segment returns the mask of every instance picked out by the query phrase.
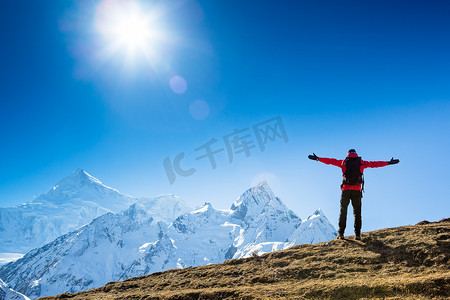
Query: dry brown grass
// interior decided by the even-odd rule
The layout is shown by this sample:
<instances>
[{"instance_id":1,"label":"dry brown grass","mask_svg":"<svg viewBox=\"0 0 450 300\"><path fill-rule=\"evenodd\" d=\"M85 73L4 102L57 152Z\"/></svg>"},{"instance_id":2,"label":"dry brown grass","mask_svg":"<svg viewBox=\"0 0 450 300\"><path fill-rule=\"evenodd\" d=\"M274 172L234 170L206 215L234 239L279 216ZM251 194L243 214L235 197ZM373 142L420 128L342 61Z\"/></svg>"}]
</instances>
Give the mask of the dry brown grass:
<instances>
[{"instance_id":1,"label":"dry brown grass","mask_svg":"<svg viewBox=\"0 0 450 300\"><path fill-rule=\"evenodd\" d=\"M54 297L46 297L41 299L232 299L417 299L450 298L450 270L449 266L450 246L450 218L433 223L422 222L417 225L379 230L363 234L363 241L359 242L352 239L331 241L313 245L301 245L285 250L244 259L230 260L220 264L192 268L176 269L118 282L111 282L100 288L74 294L64 294Z\"/></svg>"}]
</instances>

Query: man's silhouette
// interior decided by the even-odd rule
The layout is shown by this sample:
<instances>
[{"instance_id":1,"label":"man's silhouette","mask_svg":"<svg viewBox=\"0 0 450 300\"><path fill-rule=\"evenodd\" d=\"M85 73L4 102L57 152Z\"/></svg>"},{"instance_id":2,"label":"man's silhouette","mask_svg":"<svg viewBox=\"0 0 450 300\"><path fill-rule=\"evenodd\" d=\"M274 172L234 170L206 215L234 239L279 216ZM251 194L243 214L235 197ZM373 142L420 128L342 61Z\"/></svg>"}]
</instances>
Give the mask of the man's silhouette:
<instances>
[{"instance_id":1,"label":"man's silhouette","mask_svg":"<svg viewBox=\"0 0 450 300\"><path fill-rule=\"evenodd\" d=\"M389 161L364 161L359 157L354 149L349 149L346 159L342 160L318 157L314 154L308 156L309 159L316 160L326 164L330 164L341 168L343 173L343 181L341 185L342 195L341 193L339 222L338 239L343 239L346 226L347 210L350 200L351 200L353 208L355 237L357 240L361 240L361 228L362 224L361 215L361 210L362 188L364 185L363 172L365 168L376 168L399 163L398 159L392 159Z\"/></svg>"}]
</instances>

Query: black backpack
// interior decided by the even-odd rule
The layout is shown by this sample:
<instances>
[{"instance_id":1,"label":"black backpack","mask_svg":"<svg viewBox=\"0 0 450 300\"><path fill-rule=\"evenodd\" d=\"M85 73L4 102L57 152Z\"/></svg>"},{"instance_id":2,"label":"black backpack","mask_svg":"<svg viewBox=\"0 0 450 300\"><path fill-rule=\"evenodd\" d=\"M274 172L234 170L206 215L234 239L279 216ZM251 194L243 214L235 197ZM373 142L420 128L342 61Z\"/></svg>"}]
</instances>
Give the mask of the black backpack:
<instances>
[{"instance_id":1,"label":"black backpack","mask_svg":"<svg viewBox=\"0 0 450 300\"><path fill-rule=\"evenodd\" d=\"M360 170L361 166L361 157L347 157L344 162L346 168L344 174L343 184L355 185L362 184L363 182L363 175Z\"/></svg>"}]
</instances>

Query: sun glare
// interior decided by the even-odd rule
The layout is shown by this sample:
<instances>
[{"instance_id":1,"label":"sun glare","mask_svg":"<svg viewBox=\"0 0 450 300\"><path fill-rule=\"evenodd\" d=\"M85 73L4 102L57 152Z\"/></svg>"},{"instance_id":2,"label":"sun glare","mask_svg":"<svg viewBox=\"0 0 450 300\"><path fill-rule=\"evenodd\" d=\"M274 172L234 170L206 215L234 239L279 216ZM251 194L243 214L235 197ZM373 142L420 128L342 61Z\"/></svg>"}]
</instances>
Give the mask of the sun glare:
<instances>
[{"instance_id":1,"label":"sun glare","mask_svg":"<svg viewBox=\"0 0 450 300\"><path fill-rule=\"evenodd\" d=\"M136 56L139 52L148 58L152 57L164 37L154 11L147 11L135 2L131 1L109 0L104 0L98 5L96 13L96 27L98 31L105 40L105 50L106 54L111 55L119 51L125 51L127 56Z\"/></svg>"}]
</instances>

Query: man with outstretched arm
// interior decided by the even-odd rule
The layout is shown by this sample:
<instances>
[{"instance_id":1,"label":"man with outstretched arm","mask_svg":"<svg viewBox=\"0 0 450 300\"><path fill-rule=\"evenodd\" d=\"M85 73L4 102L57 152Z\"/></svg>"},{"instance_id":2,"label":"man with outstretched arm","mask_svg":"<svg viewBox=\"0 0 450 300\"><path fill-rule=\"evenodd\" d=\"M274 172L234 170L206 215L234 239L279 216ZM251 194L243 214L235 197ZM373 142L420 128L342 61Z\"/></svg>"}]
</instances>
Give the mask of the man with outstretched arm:
<instances>
[{"instance_id":1,"label":"man with outstretched arm","mask_svg":"<svg viewBox=\"0 0 450 300\"><path fill-rule=\"evenodd\" d=\"M354 218L355 239L361 240L361 228L362 224L361 215L361 206L362 192L364 185L364 181L363 172L365 168L376 168L399 163L398 159L392 159L389 161L365 161L360 158L354 149L349 149L347 156L344 160L339 160L331 158L327 158L319 157L314 154L308 156L309 159L319 161L326 164L330 164L341 168L343 175L343 181L341 185L342 195L341 193L339 223L339 227L337 239L344 239L344 234L346 226L347 210L350 201L352 202Z\"/></svg>"}]
</instances>

